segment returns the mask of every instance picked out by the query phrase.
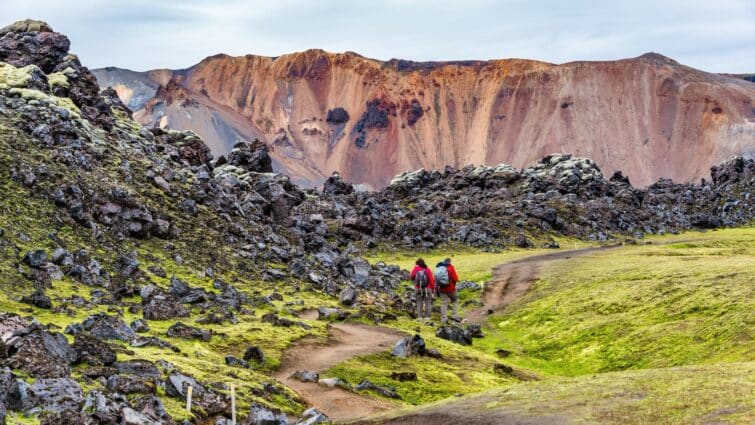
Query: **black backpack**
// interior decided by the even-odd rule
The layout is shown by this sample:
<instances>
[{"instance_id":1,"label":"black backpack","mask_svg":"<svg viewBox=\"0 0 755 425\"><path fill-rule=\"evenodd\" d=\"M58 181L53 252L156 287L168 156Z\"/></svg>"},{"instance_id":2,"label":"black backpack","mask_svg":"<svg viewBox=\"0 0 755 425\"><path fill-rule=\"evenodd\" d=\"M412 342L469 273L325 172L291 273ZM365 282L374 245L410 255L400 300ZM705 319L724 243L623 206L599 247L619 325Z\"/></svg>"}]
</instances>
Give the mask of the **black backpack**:
<instances>
[{"instance_id":1,"label":"black backpack","mask_svg":"<svg viewBox=\"0 0 755 425\"><path fill-rule=\"evenodd\" d=\"M428 272L427 269L421 268L415 273L414 281L417 285L418 287L423 289L427 288L428 284L429 284L429 280L427 272Z\"/></svg>"}]
</instances>

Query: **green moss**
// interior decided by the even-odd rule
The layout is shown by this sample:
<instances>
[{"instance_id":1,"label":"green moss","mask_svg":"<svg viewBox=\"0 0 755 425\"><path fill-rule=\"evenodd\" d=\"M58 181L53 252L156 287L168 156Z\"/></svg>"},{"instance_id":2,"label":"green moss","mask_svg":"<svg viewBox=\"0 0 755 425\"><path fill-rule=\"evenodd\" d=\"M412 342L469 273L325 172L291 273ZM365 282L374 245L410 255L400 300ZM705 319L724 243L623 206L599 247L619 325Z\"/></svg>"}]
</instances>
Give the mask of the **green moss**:
<instances>
[{"instance_id":1,"label":"green moss","mask_svg":"<svg viewBox=\"0 0 755 425\"><path fill-rule=\"evenodd\" d=\"M576 378L558 378L545 381L518 384L462 399L441 402L425 408L406 410L378 417L372 423L382 423L388 418L411 414L417 419L435 412L468 413L470 417L519 418L528 423L553 423L619 424L623 425L720 423L741 424L752 424L755 420L755 363L747 362L608 373Z\"/></svg>"},{"instance_id":2,"label":"green moss","mask_svg":"<svg viewBox=\"0 0 755 425\"><path fill-rule=\"evenodd\" d=\"M17 95L28 101L37 101L52 104L66 109L73 113L74 118L79 118L80 110L73 102L71 99L49 95L38 90L22 88L11 88L8 93L12 95Z\"/></svg>"},{"instance_id":3,"label":"green moss","mask_svg":"<svg viewBox=\"0 0 755 425\"><path fill-rule=\"evenodd\" d=\"M482 343L489 352L503 347L515 352L510 361L521 366L559 375L573 375L620 370L755 359L753 340L755 301L752 284L755 259L755 228L745 228L685 236L696 240L662 246L633 246L553 263L541 272L541 278L527 295L490 320L488 330L490 337Z\"/></svg>"},{"instance_id":4,"label":"green moss","mask_svg":"<svg viewBox=\"0 0 755 425\"><path fill-rule=\"evenodd\" d=\"M4 89L13 88L21 88L26 87L31 78L31 73L35 66L31 65L19 68L4 62L0 62L0 88Z\"/></svg>"},{"instance_id":5,"label":"green moss","mask_svg":"<svg viewBox=\"0 0 755 425\"><path fill-rule=\"evenodd\" d=\"M8 412L8 413L5 419L7 424L18 425L38 425L41 423L41 419L34 415L25 415L21 413L17 412Z\"/></svg>"},{"instance_id":6,"label":"green moss","mask_svg":"<svg viewBox=\"0 0 755 425\"><path fill-rule=\"evenodd\" d=\"M67 69L61 72L52 73L47 75L48 82L51 88L58 87L69 88L70 86L66 73L66 70L69 70L71 68L65 68Z\"/></svg>"}]
</instances>

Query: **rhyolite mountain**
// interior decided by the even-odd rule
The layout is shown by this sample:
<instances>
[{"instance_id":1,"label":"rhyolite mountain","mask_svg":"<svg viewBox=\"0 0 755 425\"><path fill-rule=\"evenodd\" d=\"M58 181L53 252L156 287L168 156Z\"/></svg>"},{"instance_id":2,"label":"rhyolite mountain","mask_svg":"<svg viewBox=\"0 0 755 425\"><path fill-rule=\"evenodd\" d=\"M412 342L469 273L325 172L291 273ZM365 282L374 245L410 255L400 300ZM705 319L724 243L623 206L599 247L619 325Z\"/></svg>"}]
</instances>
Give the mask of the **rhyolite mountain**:
<instances>
[{"instance_id":1,"label":"rhyolite mountain","mask_svg":"<svg viewBox=\"0 0 755 425\"><path fill-rule=\"evenodd\" d=\"M521 59L451 62L378 61L352 53L335 54L316 49L277 57L215 55L187 69L135 72L113 67L93 71L102 86L112 86L135 113L134 118L144 125L196 131L216 155L228 152L237 141L260 139L270 146L275 169L286 173L302 185L317 186L335 170L345 181L383 187L397 173L420 168L439 170L449 165L510 163L519 169L552 152L566 152L593 159L607 174L620 170L635 184L643 187L663 177L683 182L709 178L709 168L735 155L752 156L755 151L755 83L738 78L699 71L654 53L631 59L601 62L576 62L559 65Z\"/></svg>"}]
</instances>

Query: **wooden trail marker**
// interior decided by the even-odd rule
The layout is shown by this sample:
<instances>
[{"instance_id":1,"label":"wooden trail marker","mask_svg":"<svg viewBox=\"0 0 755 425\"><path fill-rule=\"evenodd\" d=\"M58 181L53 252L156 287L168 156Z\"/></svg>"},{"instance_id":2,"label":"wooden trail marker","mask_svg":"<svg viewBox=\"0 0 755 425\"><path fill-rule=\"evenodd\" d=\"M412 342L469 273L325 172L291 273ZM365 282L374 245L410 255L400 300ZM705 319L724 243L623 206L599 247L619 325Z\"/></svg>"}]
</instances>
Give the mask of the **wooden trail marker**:
<instances>
[{"instance_id":1,"label":"wooden trail marker","mask_svg":"<svg viewBox=\"0 0 755 425\"><path fill-rule=\"evenodd\" d=\"M231 410L232 416L231 421L232 425L236 425L236 410L235 389L235 384L231 384Z\"/></svg>"},{"instance_id":2,"label":"wooden trail marker","mask_svg":"<svg viewBox=\"0 0 755 425\"><path fill-rule=\"evenodd\" d=\"M186 404L186 410L190 412L191 412L192 392L192 387L189 385L187 389Z\"/></svg>"}]
</instances>

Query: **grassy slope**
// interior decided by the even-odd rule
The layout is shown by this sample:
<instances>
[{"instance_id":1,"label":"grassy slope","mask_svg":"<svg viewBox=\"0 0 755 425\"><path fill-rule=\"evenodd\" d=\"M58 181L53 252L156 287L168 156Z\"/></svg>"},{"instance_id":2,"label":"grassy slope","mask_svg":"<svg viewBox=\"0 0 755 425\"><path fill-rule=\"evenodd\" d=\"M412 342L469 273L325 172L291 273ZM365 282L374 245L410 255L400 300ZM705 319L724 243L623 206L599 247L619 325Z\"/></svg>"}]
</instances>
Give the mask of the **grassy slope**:
<instances>
[{"instance_id":1,"label":"grassy slope","mask_svg":"<svg viewBox=\"0 0 755 425\"><path fill-rule=\"evenodd\" d=\"M433 414L449 414L457 418L458 423L472 420L469 416L488 418L492 422L508 417L507 424L517 419L523 423L591 423L624 425L671 424L752 424L755 420L755 362L747 362L616 372L573 378L561 377L539 382L523 383L452 401L442 401L430 406L393 412L376 418L368 423L392 423L388 419L408 416L416 419Z\"/></svg>"},{"instance_id":2,"label":"grassy slope","mask_svg":"<svg viewBox=\"0 0 755 425\"><path fill-rule=\"evenodd\" d=\"M352 359L328 370L323 376L336 376L355 384L366 378L375 383L394 387L405 402L415 405L434 401L460 394L470 394L518 382L518 375L531 375L527 373L512 375L495 371L494 366L502 362L495 355L468 347L463 347L445 340L435 337L435 328L428 326L419 326L416 321L404 317L387 325L404 331L421 334L429 347L438 349L445 357L441 360L426 358L396 359L387 352ZM492 267L502 263L525 257L554 251L547 249L513 249L495 253L474 251L463 247L459 250L433 251L421 254L431 266L450 255L462 279L482 283L490 279ZM380 252L372 254L370 261L382 261L400 266L404 269L410 269L416 259L413 254ZM400 382L391 379L390 374L394 371L416 372L418 381ZM465 290L460 292L461 304L470 304L479 299L481 291ZM584 242L563 239L558 242L570 249L576 243L578 248L591 246ZM407 288L411 288L411 284L407 283Z\"/></svg>"},{"instance_id":3,"label":"grassy slope","mask_svg":"<svg viewBox=\"0 0 755 425\"><path fill-rule=\"evenodd\" d=\"M573 375L630 369L653 368L724 361L755 360L753 340L755 301L752 284L755 273L755 228L743 228L689 236L690 242L678 242L667 245L635 246L557 262L542 272L542 277L528 294L489 322L489 336L481 344L488 352L503 347L515 353L508 362L550 374Z\"/></svg>"},{"instance_id":4,"label":"grassy slope","mask_svg":"<svg viewBox=\"0 0 755 425\"><path fill-rule=\"evenodd\" d=\"M742 228L652 238L654 244L623 247L554 263L541 270L541 278L529 293L487 323L486 338L477 340L471 349L446 343L433 337L430 328L421 328L428 344L450 352L447 361L412 359L396 361L385 353L351 360L332 369L331 374L349 379L387 375L393 370L417 371L420 383L392 383L412 405L436 400L458 393L468 394L503 384L505 388L492 406L525 411L563 411L571 416L596 422L627 423L669 422L685 423L715 411L737 423L748 423L754 412L751 400L754 352L752 312L755 306L751 283L755 277L755 228ZM497 254L463 254L453 257L461 273L485 279L493 265L519 257L520 251ZM518 384L513 376L505 382L493 379L468 380L468 371L494 376L489 367L498 361L538 374L544 381ZM410 266L412 258L395 256L387 261ZM503 360L493 354L501 347L514 353ZM643 397L614 397L614 394L641 392ZM590 374L629 369L637 370L595 375ZM403 329L411 330L413 324L398 322ZM696 366L667 369L657 369L682 365ZM560 376L588 375L568 379ZM445 255L427 255L434 260ZM385 377L380 383L392 382Z\"/></svg>"}]
</instances>

